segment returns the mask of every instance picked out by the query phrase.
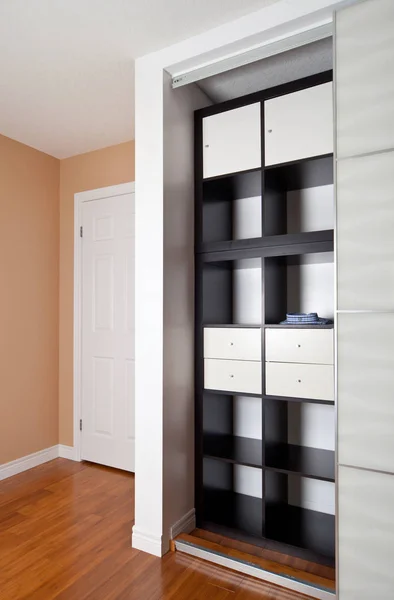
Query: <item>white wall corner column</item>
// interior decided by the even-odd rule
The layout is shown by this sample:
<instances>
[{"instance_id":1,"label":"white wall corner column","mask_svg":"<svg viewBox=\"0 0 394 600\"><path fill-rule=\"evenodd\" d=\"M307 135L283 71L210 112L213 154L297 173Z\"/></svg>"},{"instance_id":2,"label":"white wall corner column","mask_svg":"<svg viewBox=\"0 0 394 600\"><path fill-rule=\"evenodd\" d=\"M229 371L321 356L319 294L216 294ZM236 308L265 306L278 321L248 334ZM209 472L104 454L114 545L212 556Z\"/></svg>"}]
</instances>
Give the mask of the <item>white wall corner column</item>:
<instances>
[{"instance_id":1,"label":"white wall corner column","mask_svg":"<svg viewBox=\"0 0 394 600\"><path fill-rule=\"evenodd\" d=\"M136 206L135 320L136 324L135 345L136 368L135 375L135 409L136 443L135 469L136 475L135 498L135 524L133 528L132 543L133 547L158 556L162 556L163 510L163 238L163 164L162 158L163 152L163 69L148 58L136 60L136 95L135 99L136 121L136 139L142 140L136 144Z\"/></svg>"},{"instance_id":2,"label":"white wall corner column","mask_svg":"<svg viewBox=\"0 0 394 600\"><path fill-rule=\"evenodd\" d=\"M338 600L388 600L393 597L394 575L392 560L394 553L394 409L393 400L394 378L394 191L393 181L394 163L394 75L390 66L394 61L394 2L390 0L367 0L338 12L336 19L337 178L337 272L338 450Z\"/></svg>"},{"instance_id":3,"label":"white wall corner column","mask_svg":"<svg viewBox=\"0 0 394 600\"><path fill-rule=\"evenodd\" d=\"M186 281L185 269L191 265L192 239L188 240L187 252L180 251L185 239L173 239L174 248L166 247L166 231L172 219L178 218L171 200L165 201L166 191L175 192L177 183L173 164L167 165L168 153L166 139L171 139L166 128L176 101L167 81L163 81L163 71L176 69L181 63L196 67L206 61L208 55L217 60L233 52L242 52L259 43L266 43L329 22L334 8L350 3L342 0L299 0L293 3L281 0L276 4L137 60L135 66L136 88L136 262L135 272L136 304L135 314L136 324L135 348L136 364L135 380L136 460L135 522L132 546L156 555L167 552L170 526L182 522L190 524L191 482L194 478L190 453L191 445L182 428L185 422L190 429L193 408L190 390L190 378L192 303L188 305L189 314L185 315L183 303L179 324L175 321L167 303L171 300L171 294L166 286L172 279L179 287L190 284L194 274ZM188 99L178 97L185 107L182 119L201 101L194 96ZM180 382L175 376L176 363L184 356L187 366ZM190 225L190 205L186 204L180 223ZM183 400L179 423L171 403ZM190 300L190 288L186 288L181 301ZM176 508L166 511L173 498L177 499ZM192 176L190 172L182 185L190 185ZM169 111L163 109L170 97ZM173 332L177 331L177 342L173 342ZM174 152L174 161L180 159ZM176 282L178 272L182 278ZM188 203L191 198L188 186Z\"/></svg>"}]
</instances>

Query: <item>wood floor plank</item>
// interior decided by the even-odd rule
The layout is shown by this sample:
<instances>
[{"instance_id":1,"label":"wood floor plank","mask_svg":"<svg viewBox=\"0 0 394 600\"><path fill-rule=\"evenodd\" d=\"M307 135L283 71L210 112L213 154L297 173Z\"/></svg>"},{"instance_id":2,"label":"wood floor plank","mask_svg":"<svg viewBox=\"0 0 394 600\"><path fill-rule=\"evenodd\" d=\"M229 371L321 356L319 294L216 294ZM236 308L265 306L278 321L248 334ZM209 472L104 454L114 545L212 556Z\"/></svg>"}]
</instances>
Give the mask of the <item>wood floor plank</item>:
<instances>
[{"instance_id":1,"label":"wood floor plank","mask_svg":"<svg viewBox=\"0 0 394 600\"><path fill-rule=\"evenodd\" d=\"M300 595L286 595L278 588L260 583L238 574L177 552L167 554L162 560L131 548L130 542L134 513L134 477L126 473L87 463L77 463L63 459L57 459L29 471L0 482L0 600L201 600L300 600Z\"/></svg>"}]
</instances>

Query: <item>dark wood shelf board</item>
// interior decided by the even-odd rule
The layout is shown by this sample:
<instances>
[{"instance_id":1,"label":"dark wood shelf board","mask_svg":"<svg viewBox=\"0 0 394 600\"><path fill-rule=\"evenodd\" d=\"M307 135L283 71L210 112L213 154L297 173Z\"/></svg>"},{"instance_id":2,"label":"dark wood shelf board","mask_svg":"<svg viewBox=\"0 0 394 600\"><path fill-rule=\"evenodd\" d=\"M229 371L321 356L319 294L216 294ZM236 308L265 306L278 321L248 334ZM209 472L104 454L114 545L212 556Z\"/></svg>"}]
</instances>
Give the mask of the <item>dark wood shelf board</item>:
<instances>
[{"instance_id":1,"label":"dark wood shelf board","mask_svg":"<svg viewBox=\"0 0 394 600\"><path fill-rule=\"evenodd\" d=\"M212 434L210 433L203 436L203 449L204 457L219 459L230 463L243 465L257 468L261 468L263 463L263 442L260 440L228 435Z\"/></svg>"},{"instance_id":2,"label":"dark wood shelf board","mask_svg":"<svg viewBox=\"0 0 394 600\"><path fill-rule=\"evenodd\" d=\"M333 70L328 70L321 73L315 74L270 88L249 94L245 96L209 106L195 111L196 118L201 120L205 117L231 110L256 102L263 102L266 100L312 87L333 81Z\"/></svg>"},{"instance_id":3,"label":"dark wood shelf board","mask_svg":"<svg viewBox=\"0 0 394 600\"><path fill-rule=\"evenodd\" d=\"M262 397L265 400L270 400L284 402L308 403L317 404L329 405L333 405L336 403L333 401L327 400L299 398L292 397L278 396L271 396L263 394Z\"/></svg>"},{"instance_id":4,"label":"dark wood shelf board","mask_svg":"<svg viewBox=\"0 0 394 600\"><path fill-rule=\"evenodd\" d=\"M268 328L276 328L297 329L333 329L335 324L320 324L322 325L314 324L282 324L264 324L260 327L267 329Z\"/></svg>"},{"instance_id":5,"label":"dark wood shelf board","mask_svg":"<svg viewBox=\"0 0 394 600\"><path fill-rule=\"evenodd\" d=\"M230 240L213 242L209 242L203 243L196 247L196 253L219 252L233 250L242 250L254 248L259 248L262 246L262 242L265 238L260 237L256 238L248 238L236 240Z\"/></svg>"},{"instance_id":6,"label":"dark wood shelf board","mask_svg":"<svg viewBox=\"0 0 394 600\"><path fill-rule=\"evenodd\" d=\"M298 233L275 235L265 236L257 238L251 238L205 243L201 244L196 251L203 254L221 252L237 252L255 250L264 250L263 254L255 255L258 257L276 255L270 248L281 247L285 248L295 246L297 249L306 245L326 243L329 242L333 244L334 236L333 230L321 230L323 231L302 232ZM282 249L278 255L284 255Z\"/></svg>"},{"instance_id":7,"label":"dark wood shelf board","mask_svg":"<svg viewBox=\"0 0 394 600\"><path fill-rule=\"evenodd\" d=\"M282 505L266 505L266 533L267 537L276 541L305 549L332 560L334 560L335 554L335 516L328 514L284 504Z\"/></svg>"},{"instance_id":8,"label":"dark wood shelf board","mask_svg":"<svg viewBox=\"0 0 394 600\"><path fill-rule=\"evenodd\" d=\"M281 396L270 396L263 394L257 394L242 392L233 391L219 390L204 388L203 393L209 393L229 396L233 396L252 397L261 398L265 400L271 400L285 402L309 403L318 404L329 405L333 405L336 403L334 401L315 399L297 398Z\"/></svg>"},{"instance_id":9,"label":"dark wood shelf board","mask_svg":"<svg viewBox=\"0 0 394 600\"><path fill-rule=\"evenodd\" d=\"M263 503L262 499L237 493L232 491L210 488L205 487L203 493L203 521L214 523L239 530L250 535L261 537L263 529Z\"/></svg>"},{"instance_id":10,"label":"dark wood shelf board","mask_svg":"<svg viewBox=\"0 0 394 600\"><path fill-rule=\"evenodd\" d=\"M262 395L250 393L240 392L221 390L219 390L204 388L204 393L210 393L222 395L232 396L253 397L260 398L263 396Z\"/></svg>"},{"instance_id":11,"label":"dark wood shelf board","mask_svg":"<svg viewBox=\"0 0 394 600\"><path fill-rule=\"evenodd\" d=\"M261 329L263 325L251 324L216 324L218 323L212 324L204 323L202 328L233 328L254 329Z\"/></svg>"},{"instance_id":12,"label":"dark wood shelf board","mask_svg":"<svg viewBox=\"0 0 394 600\"><path fill-rule=\"evenodd\" d=\"M203 437L203 457L221 460L229 463L265 469L288 474L295 474L319 480L331 482L335 482L335 459L333 451L281 443L270 443L264 447L264 442L260 440L230 435L205 433Z\"/></svg>"},{"instance_id":13,"label":"dark wood shelf board","mask_svg":"<svg viewBox=\"0 0 394 600\"><path fill-rule=\"evenodd\" d=\"M265 453L264 468L275 471L290 474L296 474L307 477L324 481L335 482L335 453L333 451L281 443L271 443L265 447Z\"/></svg>"},{"instance_id":14,"label":"dark wood shelf board","mask_svg":"<svg viewBox=\"0 0 394 600\"><path fill-rule=\"evenodd\" d=\"M236 171L219 175L202 179L203 183L208 183L214 181L218 181L235 177L249 174L249 173L262 172L262 167L256 167L256 168L244 170L242 171Z\"/></svg>"},{"instance_id":15,"label":"dark wood shelf board","mask_svg":"<svg viewBox=\"0 0 394 600\"><path fill-rule=\"evenodd\" d=\"M260 244L254 247L242 248L205 252L200 254L201 258L204 263L220 263L226 261L233 261L252 258L288 258L288 264L298 264L301 260L302 256L308 254L332 253L334 249L333 230L328 230L321 232L312 232L297 234L290 234L260 238ZM242 239L238 243L242 244Z\"/></svg>"}]
</instances>

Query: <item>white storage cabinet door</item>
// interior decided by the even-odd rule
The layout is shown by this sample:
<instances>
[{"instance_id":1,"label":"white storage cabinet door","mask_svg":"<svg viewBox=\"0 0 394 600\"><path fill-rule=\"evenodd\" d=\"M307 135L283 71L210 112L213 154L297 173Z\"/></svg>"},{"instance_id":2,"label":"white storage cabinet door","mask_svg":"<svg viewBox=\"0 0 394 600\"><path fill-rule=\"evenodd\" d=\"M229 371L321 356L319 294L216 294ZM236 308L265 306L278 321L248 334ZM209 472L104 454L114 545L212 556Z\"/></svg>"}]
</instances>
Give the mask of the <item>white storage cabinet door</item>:
<instances>
[{"instance_id":1,"label":"white storage cabinet door","mask_svg":"<svg viewBox=\"0 0 394 600\"><path fill-rule=\"evenodd\" d=\"M332 82L331 82L296 92L265 101L265 165L267 166L332 153L333 149L333 113Z\"/></svg>"},{"instance_id":2,"label":"white storage cabinet door","mask_svg":"<svg viewBox=\"0 0 394 600\"><path fill-rule=\"evenodd\" d=\"M261 167L261 103L256 103L236 109L216 114L203 119L203 177L208 178L235 172L239 172Z\"/></svg>"}]
</instances>

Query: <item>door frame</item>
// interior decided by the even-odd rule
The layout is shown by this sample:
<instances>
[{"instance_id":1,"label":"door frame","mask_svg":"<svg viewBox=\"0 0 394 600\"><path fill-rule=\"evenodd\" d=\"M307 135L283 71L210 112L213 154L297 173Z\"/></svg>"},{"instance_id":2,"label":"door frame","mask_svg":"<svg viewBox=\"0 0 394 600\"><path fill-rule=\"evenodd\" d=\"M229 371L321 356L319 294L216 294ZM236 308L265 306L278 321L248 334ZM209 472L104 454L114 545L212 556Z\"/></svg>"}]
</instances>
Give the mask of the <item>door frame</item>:
<instances>
[{"instance_id":1,"label":"door frame","mask_svg":"<svg viewBox=\"0 0 394 600\"><path fill-rule=\"evenodd\" d=\"M135 193L135 182L129 182L121 184L81 192L74 194L74 303L73 308L74 312L73 321L73 458L77 461L81 461L81 442L80 421L82 413L82 316L82 239L80 235L80 228L82 225L82 209L83 203L134 193Z\"/></svg>"}]
</instances>

